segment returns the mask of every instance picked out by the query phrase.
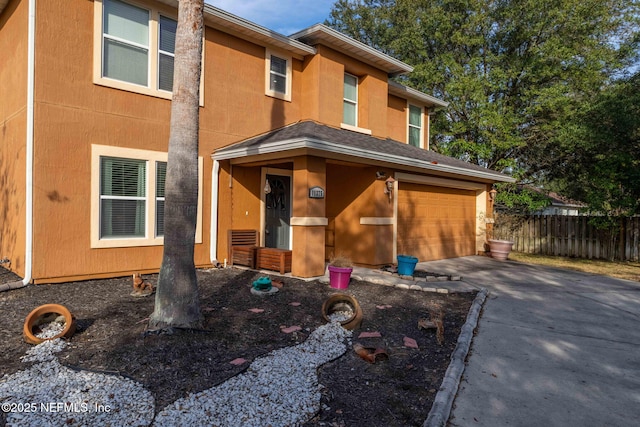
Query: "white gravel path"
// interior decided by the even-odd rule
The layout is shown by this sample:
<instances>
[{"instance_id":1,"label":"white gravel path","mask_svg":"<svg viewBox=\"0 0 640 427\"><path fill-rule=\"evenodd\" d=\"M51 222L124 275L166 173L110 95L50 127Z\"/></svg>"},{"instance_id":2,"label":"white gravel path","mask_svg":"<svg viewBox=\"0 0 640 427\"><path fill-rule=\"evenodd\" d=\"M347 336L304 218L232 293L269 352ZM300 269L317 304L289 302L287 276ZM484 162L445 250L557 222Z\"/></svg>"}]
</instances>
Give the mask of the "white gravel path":
<instances>
[{"instance_id":1,"label":"white gravel path","mask_svg":"<svg viewBox=\"0 0 640 427\"><path fill-rule=\"evenodd\" d=\"M26 362L36 362L31 367L0 379L0 400L3 412L7 413L7 426L150 426L186 426L204 425L227 426L296 426L308 420L319 410L321 387L318 383L317 367L346 353L350 333L337 322L332 322L315 329L304 343L274 351L254 361L246 371L213 388L182 398L165 408L154 418L154 397L142 385L124 377L85 371L76 371L62 366L54 355L66 345L61 339L47 341L32 348L22 359Z\"/></svg>"}]
</instances>

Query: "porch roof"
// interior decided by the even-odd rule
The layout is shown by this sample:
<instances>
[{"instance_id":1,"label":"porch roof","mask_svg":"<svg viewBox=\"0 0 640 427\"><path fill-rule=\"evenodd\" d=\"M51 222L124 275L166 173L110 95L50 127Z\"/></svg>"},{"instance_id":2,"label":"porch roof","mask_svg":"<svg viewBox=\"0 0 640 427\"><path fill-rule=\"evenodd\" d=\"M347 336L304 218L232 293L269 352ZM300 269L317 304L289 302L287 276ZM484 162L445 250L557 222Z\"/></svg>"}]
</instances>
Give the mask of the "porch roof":
<instances>
[{"instance_id":1,"label":"porch roof","mask_svg":"<svg viewBox=\"0 0 640 427\"><path fill-rule=\"evenodd\" d=\"M400 169L411 170L440 175L457 176L458 178L489 182L516 182L512 177L471 163L390 139L384 139L349 130L335 128L312 121L301 121L252 138L247 139L215 151L211 157L215 160L232 160L255 161L266 155L273 160L273 154L279 154L283 157L304 153L359 163L378 165L392 165Z\"/></svg>"}]
</instances>

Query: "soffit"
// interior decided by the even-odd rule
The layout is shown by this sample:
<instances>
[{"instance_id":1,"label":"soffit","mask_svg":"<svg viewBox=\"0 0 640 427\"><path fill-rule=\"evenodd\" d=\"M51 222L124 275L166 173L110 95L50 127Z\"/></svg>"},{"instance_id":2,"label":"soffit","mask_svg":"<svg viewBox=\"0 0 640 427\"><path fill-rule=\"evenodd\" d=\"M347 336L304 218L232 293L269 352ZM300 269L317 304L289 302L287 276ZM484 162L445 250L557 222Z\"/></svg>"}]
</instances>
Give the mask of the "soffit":
<instances>
[{"instance_id":1,"label":"soffit","mask_svg":"<svg viewBox=\"0 0 640 427\"><path fill-rule=\"evenodd\" d=\"M266 47L277 47L301 58L307 55L315 54L316 50L312 47L254 23L208 4L205 4L205 22L210 25L237 36L244 39Z\"/></svg>"},{"instance_id":2,"label":"soffit","mask_svg":"<svg viewBox=\"0 0 640 427\"><path fill-rule=\"evenodd\" d=\"M254 23L211 5L205 3L204 12L205 25L233 35L264 47L275 47L285 51L300 59L304 58L304 56L317 53L314 48L301 42L288 37ZM174 0L158 0L164 3L177 8L179 3Z\"/></svg>"},{"instance_id":3,"label":"soffit","mask_svg":"<svg viewBox=\"0 0 640 427\"><path fill-rule=\"evenodd\" d=\"M291 39L296 39L313 46L319 44L325 45L356 58L375 67L385 71L390 75L397 75L409 73L413 71L413 67L401 61L394 58L322 24L316 24L290 36Z\"/></svg>"},{"instance_id":4,"label":"soffit","mask_svg":"<svg viewBox=\"0 0 640 427\"><path fill-rule=\"evenodd\" d=\"M388 81L389 87L389 93L400 97L406 99L420 102L427 106L436 108L440 107L443 108L447 107L449 103L437 98L424 93L412 88L403 85L391 80Z\"/></svg>"}]
</instances>

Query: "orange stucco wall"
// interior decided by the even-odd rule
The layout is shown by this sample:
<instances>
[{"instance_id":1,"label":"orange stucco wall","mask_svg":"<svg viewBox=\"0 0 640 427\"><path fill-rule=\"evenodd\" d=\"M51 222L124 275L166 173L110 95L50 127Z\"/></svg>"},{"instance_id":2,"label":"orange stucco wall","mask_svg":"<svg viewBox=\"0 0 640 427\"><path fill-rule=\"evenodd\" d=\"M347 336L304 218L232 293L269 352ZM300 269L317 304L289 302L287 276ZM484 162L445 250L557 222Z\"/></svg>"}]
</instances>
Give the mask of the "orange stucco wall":
<instances>
[{"instance_id":1,"label":"orange stucco wall","mask_svg":"<svg viewBox=\"0 0 640 427\"><path fill-rule=\"evenodd\" d=\"M388 99L388 106L387 110L388 120L388 129L389 137L394 140L406 143L408 132L407 105L407 100L389 94Z\"/></svg>"},{"instance_id":2,"label":"orange stucco wall","mask_svg":"<svg viewBox=\"0 0 640 427\"><path fill-rule=\"evenodd\" d=\"M343 118L343 84L344 74L348 73L359 77L358 90L358 127L371 130L374 136L387 137L387 113L388 77L384 72L353 59L328 47L320 45L316 46L318 54L304 64L304 85L306 98L302 118L315 120L339 128Z\"/></svg>"},{"instance_id":3,"label":"orange stucco wall","mask_svg":"<svg viewBox=\"0 0 640 427\"><path fill-rule=\"evenodd\" d=\"M302 156L294 158L293 179L293 216L307 218L325 218L326 206L326 198L313 199L309 197L309 189L316 186L324 189L326 185L326 159L312 156ZM325 245L325 225L299 225L292 227L293 243L292 274L301 277L312 277L324 274L324 266L325 255L322 249Z\"/></svg>"},{"instance_id":4,"label":"orange stucco wall","mask_svg":"<svg viewBox=\"0 0 640 427\"><path fill-rule=\"evenodd\" d=\"M335 255L348 255L355 263L365 265L378 265L392 262L393 252L393 225L364 225L359 223L362 217L383 217L387 218L393 216L393 204L384 193L384 181L375 179L375 172L380 168L370 167L356 167L333 164L328 164L327 169L327 216L333 230L334 251ZM349 182L348 186L343 184Z\"/></svg>"},{"instance_id":5,"label":"orange stucco wall","mask_svg":"<svg viewBox=\"0 0 640 427\"><path fill-rule=\"evenodd\" d=\"M8 258L10 263L2 264L22 277L25 273L25 212L26 152L27 60L27 49L28 7L27 2L10 1L0 16L0 48L2 64L0 66L0 259Z\"/></svg>"},{"instance_id":6,"label":"orange stucco wall","mask_svg":"<svg viewBox=\"0 0 640 427\"><path fill-rule=\"evenodd\" d=\"M232 190L233 197L231 219L231 228L236 229L260 229L260 208L261 194L260 190L261 176L260 168L233 167L233 174L234 180Z\"/></svg>"},{"instance_id":7,"label":"orange stucco wall","mask_svg":"<svg viewBox=\"0 0 640 427\"><path fill-rule=\"evenodd\" d=\"M170 101L93 84L92 70L94 4L81 0L69 0L72 4L62 8L54 2L38 2L37 17L48 17L37 22L35 133L34 234L34 279L41 282L55 282L66 278L126 274L132 271L151 271L160 268L162 246L97 249L90 248L91 144L134 148L166 152L169 138ZM302 61L293 60L292 103L265 96L265 48L207 27L205 40L204 101L200 116L200 154L204 160L203 180L202 243L195 246L196 266L210 264L209 253L212 153L215 149L300 119L301 86ZM230 226L254 226L253 220L259 217L259 210L251 209L253 218L238 216Z\"/></svg>"}]
</instances>

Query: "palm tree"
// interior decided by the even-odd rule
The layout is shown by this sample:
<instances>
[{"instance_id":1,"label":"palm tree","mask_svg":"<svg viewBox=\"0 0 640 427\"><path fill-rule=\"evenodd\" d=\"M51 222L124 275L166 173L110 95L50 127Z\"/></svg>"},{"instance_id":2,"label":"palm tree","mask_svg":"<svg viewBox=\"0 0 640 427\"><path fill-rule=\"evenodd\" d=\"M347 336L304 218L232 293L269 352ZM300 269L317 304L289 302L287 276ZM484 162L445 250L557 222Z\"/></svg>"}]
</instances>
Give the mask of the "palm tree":
<instances>
[{"instance_id":1,"label":"palm tree","mask_svg":"<svg viewBox=\"0 0 640 427\"><path fill-rule=\"evenodd\" d=\"M173 327L198 328L202 321L199 303L198 287L194 259L195 234L197 218L198 184L199 95L204 19L204 0L181 0L179 4L178 19L176 34L173 91L171 110L170 135L165 186L164 248L161 268L158 280L154 311L149 319L149 327L156 330Z\"/></svg>"}]
</instances>

